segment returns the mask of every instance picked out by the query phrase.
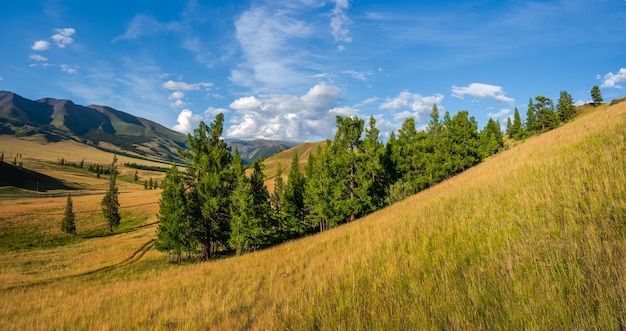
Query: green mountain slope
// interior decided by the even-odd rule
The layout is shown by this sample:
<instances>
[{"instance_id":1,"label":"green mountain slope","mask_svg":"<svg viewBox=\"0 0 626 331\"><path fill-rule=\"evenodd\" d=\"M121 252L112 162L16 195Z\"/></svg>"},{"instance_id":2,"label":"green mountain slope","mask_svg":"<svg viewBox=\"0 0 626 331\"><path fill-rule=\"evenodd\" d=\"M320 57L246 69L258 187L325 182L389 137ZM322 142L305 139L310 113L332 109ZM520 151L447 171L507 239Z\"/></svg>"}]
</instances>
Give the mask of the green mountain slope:
<instances>
[{"instance_id":1,"label":"green mountain slope","mask_svg":"<svg viewBox=\"0 0 626 331\"><path fill-rule=\"evenodd\" d=\"M69 139L89 144L104 149L109 149L105 143L111 144L137 157L182 162L177 152L178 148L186 148L187 139L186 135L169 129L157 123L109 107L96 105L85 106L77 105L70 100L62 100L51 98L46 98L35 101L27 99L9 91L0 91L0 134L8 134L24 137L38 136L43 142L55 142ZM238 147L244 161L249 163L260 157L267 157L296 145L296 143L280 141L258 140L249 141L239 140L226 140L231 147Z\"/></svg>"}]
</instances>

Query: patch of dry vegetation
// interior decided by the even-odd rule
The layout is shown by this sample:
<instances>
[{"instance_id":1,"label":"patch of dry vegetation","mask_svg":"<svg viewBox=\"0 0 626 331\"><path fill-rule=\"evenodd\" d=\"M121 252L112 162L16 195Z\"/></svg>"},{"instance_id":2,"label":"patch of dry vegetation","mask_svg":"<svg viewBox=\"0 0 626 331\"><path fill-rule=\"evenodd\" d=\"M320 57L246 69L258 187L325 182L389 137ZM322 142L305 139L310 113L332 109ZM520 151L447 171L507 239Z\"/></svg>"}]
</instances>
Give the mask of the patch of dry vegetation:
<instances>
[{"instance_id":1,"label":"patch of dry vegetation","mask_svg":"<svg viewBox=\"0 0 626 331\"><path fill-rule=\"evenodd\" d=\"M21 288L0 290L0 319L7 329L367 329L622 329L626 327L626 111L626 102L611 107L601 106L554 131L530 139L449 180L358 221L267 250L207 263L173 266L166 263L166 257L150 251L141 261L113 271ZM102 239L102 245L120 245L125 239L120 235ZM3 264L12 256L2 253Z\"/></svg>"}]
</instances>

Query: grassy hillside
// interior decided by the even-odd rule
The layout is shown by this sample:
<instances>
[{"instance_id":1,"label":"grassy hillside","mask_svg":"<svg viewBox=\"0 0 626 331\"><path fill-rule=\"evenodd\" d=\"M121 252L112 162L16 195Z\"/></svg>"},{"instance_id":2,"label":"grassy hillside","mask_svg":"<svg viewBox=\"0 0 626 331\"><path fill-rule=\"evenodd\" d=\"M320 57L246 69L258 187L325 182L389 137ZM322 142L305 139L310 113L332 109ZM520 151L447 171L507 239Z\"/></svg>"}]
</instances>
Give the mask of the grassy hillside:
<instances>
[{"instance_id":1,"label":"grassy hillside","mask_svg":"<svg viewBox=\"0 0 626 331\"><path fill-rule=\"evenodd\" d=\"M0 321L8 329L378 329L622 329L626 327L626 169L626 103L594 108L563 127L526 141L449 180L358 221L320 234L254 253L207 263L174 266L167 263L165 256L150 251L140 260L108 271L79 276L103 253L85 250L83 242L44 250L0 250L3 284L15 284L26 277L21 287L3 285L0 291ZM67 253L79 266L38 260L40 254L50 254L60 259ZM129 244L121 234L92 243L106 247ZM127 258L142 247L146 235L137 231L133 249L126 250ZM114 263L124 259L122 252L109 252ZM39 283L48 276L55 281ZM30 228L40 223L33 219ZM29 279L30 272L39 275Z\"/></svg>"}]
</instances>

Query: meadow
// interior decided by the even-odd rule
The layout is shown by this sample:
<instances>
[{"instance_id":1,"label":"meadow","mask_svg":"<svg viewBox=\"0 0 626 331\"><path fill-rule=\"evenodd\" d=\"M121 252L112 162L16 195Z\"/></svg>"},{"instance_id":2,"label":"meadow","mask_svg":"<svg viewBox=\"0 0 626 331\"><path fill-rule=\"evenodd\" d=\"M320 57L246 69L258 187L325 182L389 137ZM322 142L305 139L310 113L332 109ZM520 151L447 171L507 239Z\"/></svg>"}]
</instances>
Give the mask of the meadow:
<instances>
[{"instance_id":1,"label":"meadow","mask_svg":"<svg viewBox=\"0 0 626 331\"><path fill-rule=\"evenodd\" d=\"M128 225L112 235L84 236L57 244L10 247L7 241L0 241L0 327L5 330L44 329L320 329L625 329L626 323L626 102L611 106L605 105L589 109L571 122L545 134L531 138L438 185L359 220L325 232L238 257L228 257L205 263L170 264L166 255L147 248L154 237L158 192L137 190L121 195L122 205L133 206L124 211L122 222ZM33 200L26 199L0 200L0 237L8 233L25 241L56 233L65 199ZM76 211L97 209L98 196L75 197ZM98 232L101 215L90 216L76 224L87 232ZM48 217L27 216L50 211Z\"/></svg>"}]
</instances>

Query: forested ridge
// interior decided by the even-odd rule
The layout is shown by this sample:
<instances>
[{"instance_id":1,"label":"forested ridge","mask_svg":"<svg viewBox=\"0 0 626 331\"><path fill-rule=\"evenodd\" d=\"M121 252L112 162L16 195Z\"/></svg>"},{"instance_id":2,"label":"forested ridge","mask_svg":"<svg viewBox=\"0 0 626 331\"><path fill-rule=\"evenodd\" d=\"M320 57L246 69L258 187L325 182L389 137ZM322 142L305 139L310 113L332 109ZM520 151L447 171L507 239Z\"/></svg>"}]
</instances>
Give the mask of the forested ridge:
<instances>
[{"instance_id":1,"label":"forested ridge","mask_svg":"<svg viewBox=\"0 0 626 331\"><path fill-rule=\"evenodd\" d=\"M491 118L481 131L476 121L467 111L460 111L453 115L446 111L442 117L435 103L432 108L428 125L422 132L417 130L414 118L407 118L397 133L392 132L386 144L381 141L374 117L370 117L366 127L364 119L337 116L335 137L309 156L303 172L298 167L299 156L295 153L285 183L280 165L277 171L273 193L264 186L263 160L258 160L249 165L252 170L248 177L238 150L232 150L221 137L223 129L224 116L219 113L208 126L203 121L188 137L189 150L181 151L182 156L188 161L186 172L180 172L174 164L168 171L162 185L156 248L169 253L179 263L184 253L201 255L205 261L220 251L234 251L238 254L273 245L352 221L405 198L468 169L504 148L504 135L498 122ZM553 129L572 118L576 111L570 94L562 90L556 108L551 99L541 96L529 100L525 122L516 107L512 119L507 119L506 132L508 139L518 140Z\"/></svg>"}]
</instances>

